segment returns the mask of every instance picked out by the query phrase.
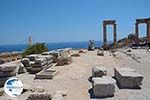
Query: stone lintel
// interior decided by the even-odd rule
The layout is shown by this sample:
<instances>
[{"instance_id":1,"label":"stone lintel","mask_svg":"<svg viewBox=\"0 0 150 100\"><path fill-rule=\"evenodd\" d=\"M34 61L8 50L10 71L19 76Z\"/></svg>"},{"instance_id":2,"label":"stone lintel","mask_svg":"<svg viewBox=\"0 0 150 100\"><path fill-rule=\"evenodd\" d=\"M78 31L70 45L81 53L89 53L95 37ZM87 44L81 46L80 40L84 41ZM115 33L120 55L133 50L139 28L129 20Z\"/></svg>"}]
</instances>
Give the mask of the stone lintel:
<instances>
[{"instance_id":1,"label":"stone lintel","mask_svg":"<svg viewBox=\"0 0 150 100\"><path fill-rule=\"evenodd\" d=\"M104 20L103 23L105 25L111 25L115 24L116 21L114 20Z\"/></svg>"},{"instance_id":2,"label":"stone lintel","mask_svg":"<svg viewBox=\"0 0 150 100\"><path fill-rule=\"evenodd\" d=\"M138 24L142 23L146 23L150 22L150 18L144 18L140 19L136 19L136 23Z\"/></svg>"}]
</instances>

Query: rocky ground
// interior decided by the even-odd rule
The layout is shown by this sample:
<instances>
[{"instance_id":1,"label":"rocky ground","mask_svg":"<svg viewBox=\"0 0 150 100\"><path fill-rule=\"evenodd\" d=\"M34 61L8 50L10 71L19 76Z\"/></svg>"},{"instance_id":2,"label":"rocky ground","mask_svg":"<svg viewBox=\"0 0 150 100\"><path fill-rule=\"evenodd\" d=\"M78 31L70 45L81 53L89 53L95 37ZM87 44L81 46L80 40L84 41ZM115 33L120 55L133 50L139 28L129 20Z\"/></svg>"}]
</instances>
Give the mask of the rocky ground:
<instances>
[{"instance_id":1,"label":"rocky ground","mask_svg":"<svg viewBox=\"0 0 150 100\"><path fill-rule=\"evenodd\" d=\"M111 51L106 51L104 52L104 56L97 56L97 50L93 51L88 51L84 53L79 54L82 56L78 57L73 57L73 63L69 65L61 66L57 66L53 67L59 71L58 75L55 76L53 80L42 80L34 79L35 75L29 74L27 73L18 75L17 77L21 80L26 88L37 89L44 89L44 91L49 92L53 94L57 91L63 91L67 93L67 96L64 97L64 100L115 100L150 100L150 73L150 62L149 60L150 56L150 52L146 52L146 49L131 49L131 51L125 48L120 49L114 53L109 52ZM141 89L119 89L117 85L116 86L116 91L114 97L104 98L93 98L91 95L91 86L92 88L90 81L88 80L92 73L91 74L93 65L94 66L103 66L107 68L108 76L113 76L115 67L130 67L134 69L139 73L144 75L143 86L142 84ZM27 91L23 93L23 94L16 98L10 98L13 100L26 100L30 92L31 91ZM9 98L5 93L4 95L0 97L0 100L4 100L5 98Z\"/></svg>"}]
</instances>

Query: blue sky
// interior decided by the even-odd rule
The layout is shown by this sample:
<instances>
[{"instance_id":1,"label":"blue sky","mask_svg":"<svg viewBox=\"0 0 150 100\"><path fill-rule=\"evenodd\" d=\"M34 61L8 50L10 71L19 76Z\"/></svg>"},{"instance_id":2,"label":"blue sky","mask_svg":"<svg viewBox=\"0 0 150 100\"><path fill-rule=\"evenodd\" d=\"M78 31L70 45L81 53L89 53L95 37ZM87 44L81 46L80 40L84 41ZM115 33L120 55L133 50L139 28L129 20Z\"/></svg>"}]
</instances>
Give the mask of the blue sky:
<instances>
[{"instance_id":1,"label":"blue sky","mask_svg":"<svg viewBox=\"0 0 150 100\"><path fill-rule=\"evenodd\" d=\"M126 36L130 33L134 32L134 25L136 18L141 18L150 17L150 0L0 0L0 45L9 44L24 44L28 42L28 37L31 36L34 42L64 42L83 41L87 41L90 39L97 40L95 41L103 40L102 37L103 30L102 29L102 21L106 19L115 19L117 22L117 35L118 39ZM146 34L145 25L140 25L140 36L145 36ZM112 30L111 26L108 26L108 39L111 40L113 39Z\"/></svg>"}]
</instances>

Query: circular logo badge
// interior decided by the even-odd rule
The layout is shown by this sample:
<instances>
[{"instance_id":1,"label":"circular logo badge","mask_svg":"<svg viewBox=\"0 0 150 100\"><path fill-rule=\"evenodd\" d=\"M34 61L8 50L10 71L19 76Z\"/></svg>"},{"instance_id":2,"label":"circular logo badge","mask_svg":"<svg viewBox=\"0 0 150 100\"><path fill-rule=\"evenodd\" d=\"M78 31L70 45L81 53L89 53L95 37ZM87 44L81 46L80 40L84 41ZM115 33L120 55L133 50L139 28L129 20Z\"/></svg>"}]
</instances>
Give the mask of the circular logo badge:
<instances>
[{"instance_id":1,"label":"circular logo badge","mask_svg":"<svg viewBox=\"0 0 150 100\"><path fill-rule=\"evenodd\" d=\"M16 97L20 95L22 93L23 89L23 83L17 78L13 77L9 79L5 82L4 87L4 89L5 93L6 93L10 96L12 97Z\"/></svg>"}]
</instances>

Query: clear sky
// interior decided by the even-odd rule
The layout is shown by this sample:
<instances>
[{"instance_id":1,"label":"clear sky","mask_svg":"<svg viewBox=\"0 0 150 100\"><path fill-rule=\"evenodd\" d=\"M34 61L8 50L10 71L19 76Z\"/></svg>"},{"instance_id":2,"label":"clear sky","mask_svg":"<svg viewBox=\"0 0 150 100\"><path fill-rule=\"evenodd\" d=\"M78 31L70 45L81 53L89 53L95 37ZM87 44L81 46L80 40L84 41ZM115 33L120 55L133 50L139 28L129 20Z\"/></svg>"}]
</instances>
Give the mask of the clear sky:
<instances>
[{"instance_id":1,"label":"clear sky","mask_svg":"<svg viewBox=\"0 0 150 100\"><path fill-rule=\"evenodd\" d=\"M96 41L102 40L103 33L102 26L102 21L106 19L115 19L117 22L117 35L118 39L126 36L130 33L134 32L134 25L136 18L150 17L150 0L0 0L0 45L9 44L24 44L28 42L28 38L30 35L35 42L63 42L84 41L88 41L89 39L98 40ZM145 25L140 25L140 36L146 35ZM110 25L108 28L109 37L108 35L109 40L113 40L112 29Z\"/></svg>"}]
</instances>

